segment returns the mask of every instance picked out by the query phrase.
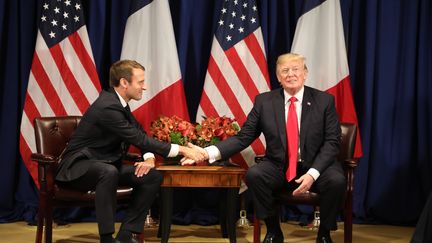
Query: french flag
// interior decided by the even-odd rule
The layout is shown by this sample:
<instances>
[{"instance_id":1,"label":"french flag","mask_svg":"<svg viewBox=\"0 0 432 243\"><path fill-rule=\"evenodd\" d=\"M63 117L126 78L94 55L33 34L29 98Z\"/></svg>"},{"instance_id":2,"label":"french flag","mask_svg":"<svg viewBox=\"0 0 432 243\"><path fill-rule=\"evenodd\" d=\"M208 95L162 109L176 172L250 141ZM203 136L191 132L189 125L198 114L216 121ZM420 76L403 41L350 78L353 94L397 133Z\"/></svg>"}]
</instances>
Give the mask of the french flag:
<instances>
[{"instance_id":1,"label":"french flag","mask_svg":"<svg viewBox=\"0 0 432 243\"><path fill-rule=\"evenodd\" d=\"M343 25L339 0L311 0L309 1L303 1L303 13L298 20L291 51L302 55L306 57L309 73L305 84L312 87L322 90L334 95L336 103L336 108L338 112L340 121L354 123L358 126L358 121L352 94L344 35ZM357 137L354 156L358 158L362 156L362 150L359 129L357 129Z\"/></svg>"},{"instance_id":2,"label":"french flag","mask_svg":"<svg viewBox=\"0 0 432 243\"><path fill-rule=\"evenodd\" d=\"M133 113L137 119L142 125L146 131L149 131L150 123L161 115L169 116L176 115L188 121L189 117L185 96L179 63L177 50L169 5L168 0L137 0L131 2L131 6L129 16L126 24L121 56L121 59L128 59L135 60L142 64L146 69L145 76L147 89L143 94L143 98L139 101L131 101L129 104Z\"/></svg>"}]
</instances>

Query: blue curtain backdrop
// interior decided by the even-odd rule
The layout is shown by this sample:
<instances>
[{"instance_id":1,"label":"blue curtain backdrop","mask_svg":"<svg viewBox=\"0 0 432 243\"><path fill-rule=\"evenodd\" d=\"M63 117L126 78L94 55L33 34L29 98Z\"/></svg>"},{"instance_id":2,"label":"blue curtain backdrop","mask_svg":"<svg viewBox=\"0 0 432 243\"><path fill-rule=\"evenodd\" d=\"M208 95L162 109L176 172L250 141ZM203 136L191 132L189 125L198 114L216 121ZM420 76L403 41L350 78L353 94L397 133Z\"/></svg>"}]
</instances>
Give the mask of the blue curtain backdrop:
<instances>
[{"instance_id":1,"label":"blue curtain backdrop","mask_svg":"<svg viewBox=\"0 0 432 243\"><path fill-rule=\"evenodd\" d=\"M356 172L355 182L354 211L356 219L363 222L368 221L395 224L414 224L432 188L432 142L432 100L429 96L432 91L432 2L427 0L406 1L402 0L365 0L361 1L341 0L351 79L363 143L364 155ZM37 202L37 191L21 160L18 147L20 122L37 31L37 0L0 0L0 155L0 222L23 220L32 221L35 217ZM170 5L190 117L194 120L202 89L214 31L222 1L172 0ZM108 71L110 64L119 59L124 29L130 2L126 0L93 0L83 2L87 26L96 64L103 88L108 87ZM274 73L276 57L290 49L302 0L291 1L257 0L273 89L278 86ZM209 194L200 198L204 205L215 199ZM179 201L187 208L190 202L179 193Z\"/></svg>"}]
</instances>

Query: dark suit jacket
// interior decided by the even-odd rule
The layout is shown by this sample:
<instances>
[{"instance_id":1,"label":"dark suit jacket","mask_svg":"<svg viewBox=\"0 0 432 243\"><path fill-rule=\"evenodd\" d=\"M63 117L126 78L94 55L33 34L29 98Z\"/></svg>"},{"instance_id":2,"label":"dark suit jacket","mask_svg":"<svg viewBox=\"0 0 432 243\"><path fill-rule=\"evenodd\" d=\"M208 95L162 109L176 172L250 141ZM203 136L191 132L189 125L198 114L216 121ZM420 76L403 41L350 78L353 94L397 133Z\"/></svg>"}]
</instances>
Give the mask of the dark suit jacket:
<instances>
[{"instance_id":1,"label":"dark suit jacket","mask_svg":"<svg viewBox=\"0 0 432 243\"><path fill-rule=\"evenodd\" d=\"M135 119L132 114L123 107L113 88L108 91L102 91L99 96L84 114L64 153L58 169L56 179L60 181L69 181L77 178L84 174L88 169L89 163L96 161L108 163L112 163L120 161L129 144L133 144L144 152L153 152L166 157L171 149L170 144L164 143L147 136L144 130ZM81 161L81 163L76 162Z\"/></svg>"},{"instance_id":2,"label":"dark suit jacket","mask_svg":"<svg viewBox=\"0 0 432 243\"><path fill-rule=\"evenodd\" d=\"M315 168L321 173L335 161L339 151L341 132L333 96L324 92L305 86L304 94L302 104L302 109L300 131L300 144L301 158L308 168ZM284 95L283 89L280 88L275 90L258 95L255 100L254 105L239 133L235 136L221 142L216 145L220 151L223 159L229 158L233 154L245 148L250 144L263 132L266 142L266 152L264 160L269 160L286 169L287 147L285 118Z\"/></svg>"}]
</instances>

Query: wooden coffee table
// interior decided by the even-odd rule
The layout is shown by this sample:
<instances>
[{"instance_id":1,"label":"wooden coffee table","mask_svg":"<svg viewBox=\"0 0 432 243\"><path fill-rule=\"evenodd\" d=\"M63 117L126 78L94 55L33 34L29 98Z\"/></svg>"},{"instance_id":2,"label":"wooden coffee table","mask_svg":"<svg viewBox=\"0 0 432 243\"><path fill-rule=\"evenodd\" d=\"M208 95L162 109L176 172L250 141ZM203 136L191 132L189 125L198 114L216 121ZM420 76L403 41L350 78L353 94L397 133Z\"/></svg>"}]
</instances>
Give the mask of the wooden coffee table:
<instances>
[{"instance_id":1,"label":"wooden coffee table","mask_svg":"<svg viewBox=\"0 0 432 243\"><path fill-rule=\"evenodd\" d=\"M195 187L218 188L226 188L226 201L222 200L222 206L224 210L221 214L220 220L222 235L224 237L228 236L231 243L236 243L236 203L238 199L238 193L241 183L246 171L245 169L238 167L210 166L190 166L168 165L158 165L156 169L163 173L163 181L161 187L161 202L160 223L158 235L161 239L161 243L168 243L171 225L171 220L173 208L173 188L178 187Z\"/></svg>"}]
</instances>

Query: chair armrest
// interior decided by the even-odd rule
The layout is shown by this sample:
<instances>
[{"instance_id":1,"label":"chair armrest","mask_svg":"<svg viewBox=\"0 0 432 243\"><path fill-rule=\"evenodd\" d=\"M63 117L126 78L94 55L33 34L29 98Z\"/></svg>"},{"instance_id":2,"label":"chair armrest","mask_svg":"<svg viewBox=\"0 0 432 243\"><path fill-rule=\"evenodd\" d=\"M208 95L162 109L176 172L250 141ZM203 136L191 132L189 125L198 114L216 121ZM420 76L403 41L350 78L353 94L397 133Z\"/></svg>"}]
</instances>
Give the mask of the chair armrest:
<instances>
[{"instance_id":1,"label":"chair armrest","mask_svg":"<svg viewBox=\"0 0 432 243\"><path fill-rule=\"evenodd\" d=\"M58 158L54 156L50 155L43 154L37 153L32 153L31 155L31 159L39 164L44 165L56 165L57 163Z\"/></svg>"},{"instance_id":2,"label":"chair armrest","mask_svg":"<svg viewBox=\"0 0 432 243\"><path fill-rule=\"evenodd\" d=\"M349 196L351 197L352 191L353 193L354 181L354 170L358 165L358 159L347 159L343 161L343 165L345 172L347 183L347 187L346 191Z\"/></svg>"},{"instance_id":3,"label":"chair armrest","mask_svg":"<svg viewBox=\"0 0 432 243\"><path fill-rule=\"evenodd\" d=\"M343 161L343 165L345 168L346 169L355 169L358 165L358 160L356 159L347 159Z\"/></svg>"}]
</instances>

